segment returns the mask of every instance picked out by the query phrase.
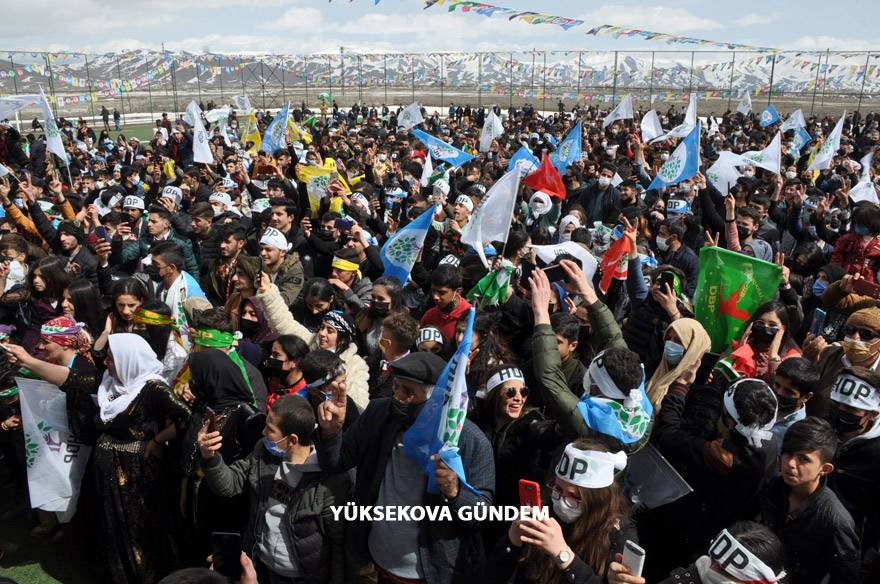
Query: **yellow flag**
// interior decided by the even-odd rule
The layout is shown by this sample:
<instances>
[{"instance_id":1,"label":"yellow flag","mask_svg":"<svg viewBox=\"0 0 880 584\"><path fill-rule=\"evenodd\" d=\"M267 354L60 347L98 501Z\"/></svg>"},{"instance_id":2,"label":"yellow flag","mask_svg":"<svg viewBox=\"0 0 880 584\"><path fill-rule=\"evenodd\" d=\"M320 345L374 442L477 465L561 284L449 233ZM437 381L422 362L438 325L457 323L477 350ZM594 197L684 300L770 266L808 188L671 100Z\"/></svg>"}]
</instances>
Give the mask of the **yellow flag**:
<instances>
[{"instance_id":1,"label":"yellow flag","mask_svg":"<svg viewBox=\"0 0 880 584\"><path fill-rule=\"evenodd\" d=\"M291 142L301 142L306 145L312 144L312 137L310 133L292 120L294 119L288 119L288 133Z\"/></svg>"},{"instance_id":2,"label":"yellow flag","mask_svg":"<svg viewBox=\"0 0 880 584\"><path fill-rule=\"evenodd\" d=\"M297 170L297 176L306 186L311 214L312 219L316 218L322 199L328 196L328 187L331 180L331 175L337 171L326 167L300 165Z\"/></svg>"},{"instance_id":3,"label":"yellow flag","mask_svg":"<svg viewBox=\"0 0 880 584\"><path fill-rule=\"evenodd\" d=\"M256 155L259 151L262 140L257 124L255 111L251 111L250 116L249 114L247 125L242 135L242 141L245 145L248 142L253 142L253 146L246 151L252 155Z\"/></svg>"}]
</instances>

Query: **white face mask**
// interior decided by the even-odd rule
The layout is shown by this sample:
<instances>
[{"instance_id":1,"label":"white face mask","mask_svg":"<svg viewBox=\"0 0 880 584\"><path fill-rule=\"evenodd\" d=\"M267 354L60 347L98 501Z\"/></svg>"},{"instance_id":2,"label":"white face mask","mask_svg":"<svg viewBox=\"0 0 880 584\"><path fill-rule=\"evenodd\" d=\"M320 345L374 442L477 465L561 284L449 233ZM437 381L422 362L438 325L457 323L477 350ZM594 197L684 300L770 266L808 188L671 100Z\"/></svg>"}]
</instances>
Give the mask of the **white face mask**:
<instances>
[{"instance_id":1,"label":"white face mask","mask_svg":"<svg viewBox=\"0 0 880 584\"><path fill-rule=\"evenodd\" d=\"M755 176L755 171L753 170L745 170L743 174L744 174L744 176L751 178Z\"/></svg>"},{"instance_id":2,"label":"white face mask","mask_svg":"<svg viewBox=\"0 0 880 584\"><path fill-rule=\"evenodd\" d=\"M606 188L611 185L612 179L604 176L600 176L602 177L599 177L598 182L599 186L603 188Z\"/></svg>"},{"instance_id":3,"label":"white face mask","mask_svg":"<svg viewBox=\"0 0 880 584\"><path fill-rule=\"evenodd\" d=\"M667 242L667 238L662 237L657 235L656 239L656 243L659 250L664 252L668 250L669 246Z\"/></svg>"},{"instance_id":4,"label":"white face mask","mask_svg":"<svg viewBox=\"0 0 880 584\"><path fill-rule=\"evenodd\" d=\"M787 171L785 174L785 175L787 179L793 179L797 176L796 172L792 171Z\"/></svg>"},{"instance_id":5,"label":"white face mask","mask_svg":"<svg viewBox=\"0 0 880 584\"><path fill-rule=\"evenodd\" d=\"M677 192L681 194L686 194L690 193L691 189L691 185L689 184L680 184L677 188Z\"/></svg>"},{"instance_id":6,"label":"white face mask","mask_svg":"<svg viewBox=\"0 0 880 584\"><path fill-rule=\"evenodd\" d=\"M566 524L570 524L577 520L584 512L584 507L581 506L572 508L561 498L556 498L555 495L552 499L552 506L554 513L559 520Z\"/></svg>"},{"instance_id":7,"label":"white face mask","mask_svg":"<svg viewBox=\"0 0 880 584\"><path fill-rule=\"evenodd\" d=\"M560 238L559 238L561 242L570 241L571 239L571 232L565 233L567 232L562 232L564 233L560 233Z\"/></svg>"},{"instance_id":8,"label":"white face mask","mask_svg":"<svg viewBox=\"0 0 880 584\"><path fill-rule=\"evenodd\" d=\"M660 157L661 160L663 161L667 161L669 158L669 154L667 153L662 153Z\"/></svg>"},{"instance_id":9,"label":"white face mask","mask_svg":"<svg viewBox=\"0 0 880 584\"><path fill-rule=\"evenodd\" d=\"M385 154L379 154L378 159L383 162L387 159L387 155Z\"/></svg>"}]
</instances>

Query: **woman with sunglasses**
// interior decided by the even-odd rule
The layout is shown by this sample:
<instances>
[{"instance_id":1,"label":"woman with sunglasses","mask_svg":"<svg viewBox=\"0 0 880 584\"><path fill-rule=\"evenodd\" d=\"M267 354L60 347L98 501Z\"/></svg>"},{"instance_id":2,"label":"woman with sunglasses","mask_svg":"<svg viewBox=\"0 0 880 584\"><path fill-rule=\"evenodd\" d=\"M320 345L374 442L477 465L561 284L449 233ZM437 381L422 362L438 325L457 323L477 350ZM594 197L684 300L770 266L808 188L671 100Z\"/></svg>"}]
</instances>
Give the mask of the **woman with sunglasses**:
<instances>
[{"instance_id":1,"label":"woman with sunglasses","mask_svg":"<svg viewBox=\"0 0 880 584\"><path fill-rule=\"evenodd\" d=\"M539 409L527 406L529 392L523 373L520 368L512 364L504 364L491 368L486 386L486 397L481 404L478 424L492 445L494 455L496 474L495 504L501 506L519 506L518 486L520 478L539 482L543 479L549 466L547 451L553 449L562 441L555 431L556 423L545 418ZM486 546L494 545L506 525L494 522L483 530Z\"/></svg>"},{"instance_id":2,"label":"woman with sunglasses","mask_svg":"<svg viewBox=\"0 0 880 584\"><path fill-rule=\"evenodd\" d=\"M777 366L785 359L794 356L801 356L801 351L792 337L791 330L797 328L795 323L791 322L789 307L779 302L768 302L758 307L747 324L739 341L734 340L730 351L720 359L716 369L723 373L731 369L738 374L737 377L758 378L772 384Z\"/></svg>"},{"instance_id":3,"label":"woman with sunglasses","mask_svg":"<svg viewBox=\"0 0 880 584\"><path fill-rule=\"evenodd\" d=\"M637 541L635 526L630 519L627 504L616 478L626 465L627 457L623 452L610 453L602 443L580 438L566 447L556 468L554 481L550 484L551 517L545 520L530 519L514 521L506 534L497 543L488 562L489 581L493 584L512 582L516 584L601 584L605 579L609 565L622 550L626 540Z\"/></svg>"}]
</instances>

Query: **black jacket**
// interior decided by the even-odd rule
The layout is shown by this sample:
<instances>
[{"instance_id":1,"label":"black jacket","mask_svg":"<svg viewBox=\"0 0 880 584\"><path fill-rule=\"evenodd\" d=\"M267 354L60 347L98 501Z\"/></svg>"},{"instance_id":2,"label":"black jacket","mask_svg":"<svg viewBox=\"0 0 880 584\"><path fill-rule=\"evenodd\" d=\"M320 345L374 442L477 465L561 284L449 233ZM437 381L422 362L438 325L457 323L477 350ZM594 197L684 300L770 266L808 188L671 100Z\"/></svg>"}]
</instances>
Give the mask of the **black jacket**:
<instances>
[{"instance_id":1,"label":"black jacket","mask_svg":"<svg viewBox=\"0 0 880 584\"><path fill-rule=\"evenodd\" d=\"M880 500L877 495L880 491L880 437L872 438L853 438L842 444L837 455L837 466L830 478L829 485L844 506L852 515L864 549L874 548L880 541Z\"/></svg>"},{"instance_id":2,"label":"black jacket","mask_svg":"<svg viewBox=\"0 0 880 584\"><path fill-rule=\"evenodd\" d=\"M772 482L761 496L760 509L760 521L772 529L782 541L786 552L785 568L792 584L819 584L830 573L830 584L856 583L860 581L860 561L859 540L856 534L852 517L832 491L823 485L811 496L800 509L790 512L788 502L789 488L779 476Z\"/></svg>"}]
</instances>

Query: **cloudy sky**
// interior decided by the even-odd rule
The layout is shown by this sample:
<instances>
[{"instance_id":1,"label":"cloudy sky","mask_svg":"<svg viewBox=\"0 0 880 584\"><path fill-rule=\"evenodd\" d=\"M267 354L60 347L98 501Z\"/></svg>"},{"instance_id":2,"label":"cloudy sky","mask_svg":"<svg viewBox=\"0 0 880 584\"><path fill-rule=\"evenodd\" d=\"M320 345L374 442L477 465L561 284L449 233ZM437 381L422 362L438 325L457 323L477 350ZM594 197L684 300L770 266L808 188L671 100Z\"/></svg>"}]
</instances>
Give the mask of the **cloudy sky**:
<instances>
[{"instance_id":1,"label":"cloudy sky","mask_svg":"<svg viewBox=\"0 0 880 584\"><path fill-rule=\"evenodd\" d=\"M377 7L372 0L182 0L132 1L107 0L2 0L5 25L0 32L0 50L63 50L110 51L141 48L178 50L238 53L253 52L297 53L347 50L369 52L388 51L545 50L670 48L663 43L587 36L583 32L593 26L608 24L716 40L790 49L880 49L880 38L873 29L880 16L880 2L863 1L848 4L844 15L839 4L822 0L773 2L750 0L723 3L692 0L660 0L660 4L619 0L609 3L572 0L497 0L497 5L523 10L534 10L587 21L585 25L566 31L554 25L533 25L470 14L448 13L445 6L423 10L424 0L382 0Z\"/></svg>"}]
</instances>

